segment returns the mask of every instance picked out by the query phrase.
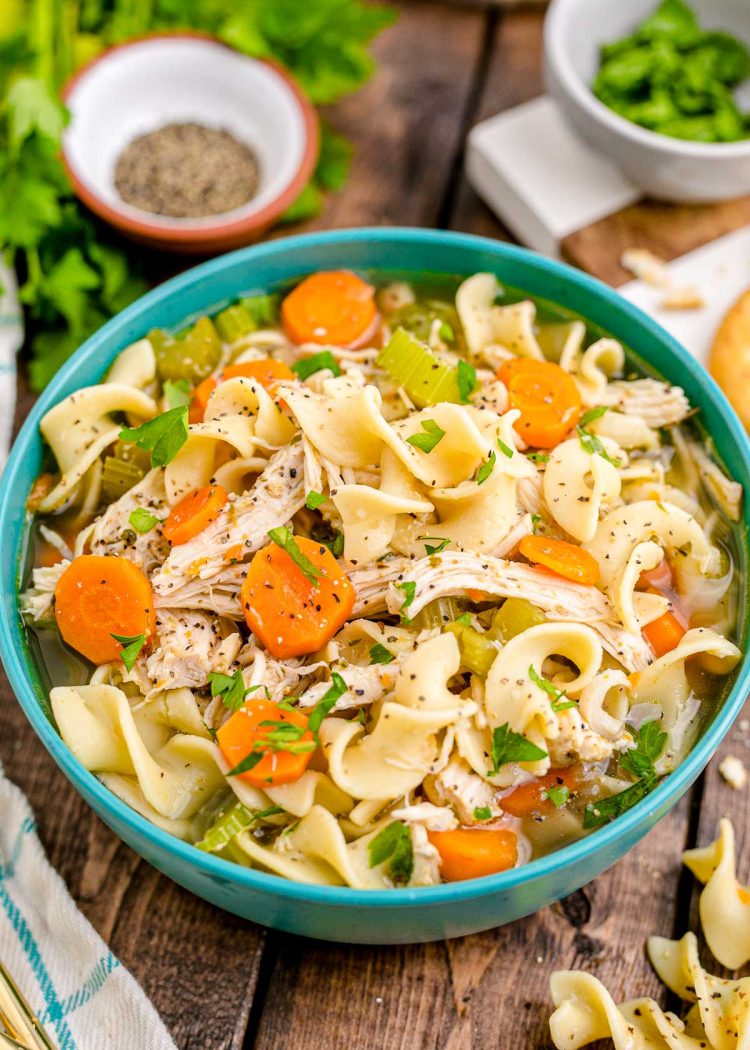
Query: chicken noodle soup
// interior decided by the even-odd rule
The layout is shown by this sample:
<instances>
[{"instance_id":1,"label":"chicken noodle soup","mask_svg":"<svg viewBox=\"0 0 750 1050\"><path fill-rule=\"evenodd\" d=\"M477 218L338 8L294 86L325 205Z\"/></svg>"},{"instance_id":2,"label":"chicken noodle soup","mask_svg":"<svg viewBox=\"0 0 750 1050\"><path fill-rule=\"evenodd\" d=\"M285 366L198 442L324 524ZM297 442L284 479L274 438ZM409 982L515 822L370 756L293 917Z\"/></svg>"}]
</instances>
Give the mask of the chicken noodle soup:
<instances>
[{"instance_id":1,"label":"chicken noodle soup","mask_svg":"<svg viewBox=\"0 0 750 1050\"><path fill-rule=\"evenodd\" d=\"M738 611L732 523L739 520L742 492L713 459L682 390L646 374L617 342L563 311L504 288L487 272L452 282L385 280L343 271L312 274L279 293L247 297L177 333L154 331L120 353L100 385L80 390L49 411L40 425L53 463L31 492L35 562L23 599L24 616L51 685L50 707L66 745L111 791L163 829L231 861L303 882L370 888L429 885L497 873L593 832L639 802L679 763L715 710L740 653L732 639Z\"/></svg>"}]
</instances>

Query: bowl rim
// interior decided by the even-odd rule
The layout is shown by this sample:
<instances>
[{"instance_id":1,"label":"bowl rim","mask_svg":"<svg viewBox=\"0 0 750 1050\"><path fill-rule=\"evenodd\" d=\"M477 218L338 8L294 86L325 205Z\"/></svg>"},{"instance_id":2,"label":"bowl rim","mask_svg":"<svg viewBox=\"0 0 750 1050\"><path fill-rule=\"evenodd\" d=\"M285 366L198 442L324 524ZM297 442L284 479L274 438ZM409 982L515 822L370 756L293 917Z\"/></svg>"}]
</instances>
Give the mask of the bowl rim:
<instances>
[{"instance_id":1,"label":"bowl rim","mask_svg":"<svg viewBox=\"0 0 750 1050\"><path fill-rule=\"evenodd\" d=\"M267 226L295 201L311 177L318 159L320 132L317 112L293 76L276 60L245 55L211 34L196 30L183 29L150 32L107 47L75 71L65 82L59 93L64 104L78 84L96 67L107 60L112 54L153 42L185 39L228 50L241 59L265 67L267 71L278 78L292 95L303 120L304 150L297 169L293 177L277 196L259 210L247 212L240 217L207 224L208 216L201 216L201 225L192 225L187 220L179 226L166 226L156 220L137 217L107 202L82 179L69 158L63 135L61 154L64 167L76 195L91 211L117 228L135 236L160 240L164 243L211 248L219 240L228 240Z\"/></svg>"},{"instance_id":2,"label":"bowl rim","mask_svg":"<svg viewBox=\"0 0 750 1050\"><path fill-rule=\"evenodd\" d=\"M681 764L636 806L590 835L515 869L476 879L434 886L370 890L293 882L276 875L244 867L202 851L156 826L108 789L75 758L44 713L24 667L17 593L12 602L0 601L0 638L3 662L15 695L36 733L64 773L94 809L110 818L157 852L171 855L209 879L280 898L333 906L374 906L392 908L435 905L501 894L585 862L623 840L657 812L673 804L701 772L743 706L750 683L750 654L744 654L735 681L708 728ZM23 468L26 446L37 437L41 416L56 403L74 364L97 355L100 341L134 317L144 305L153 306L239 260L253 262L283 252L293 256L295 249L379 240L426 247L439 241L459 249L474 250L527 264L599 298L615 312L625 316L667 347L674 359L676 371L682 368L705 389L705 400L720 410L738 453L750 464L750 440L721 390L689 353L660 325L597 278L521 247L470 234L403 227L367 227L296 235L241 249L193 267L145 294L91 336L64 365L33 406L14 443L0 485L0 532L12 509L13 493L18 491L17 475ZM743 546L747 555L749 545L746 532Z\"/></svg>"},{"instance_id":3,"label":"bowl rim","mask_svg":"<svg viewBox=\"0 0 750 1050\"><path fill-rule=\"evenodd\" d=\"M750 138L738 142L718 143L704 143L671 137L640 126L616 113L599 100L573 67L567 50L563 45L562 24L569 14L572 5L581 0L552 0L545 18L543 30L544 52L548 65L561 84L592 120L607 127L614 133L642 147L661 151L689 159L709 159L724 160L750 157Z\"/></svg>"}]
</instances>

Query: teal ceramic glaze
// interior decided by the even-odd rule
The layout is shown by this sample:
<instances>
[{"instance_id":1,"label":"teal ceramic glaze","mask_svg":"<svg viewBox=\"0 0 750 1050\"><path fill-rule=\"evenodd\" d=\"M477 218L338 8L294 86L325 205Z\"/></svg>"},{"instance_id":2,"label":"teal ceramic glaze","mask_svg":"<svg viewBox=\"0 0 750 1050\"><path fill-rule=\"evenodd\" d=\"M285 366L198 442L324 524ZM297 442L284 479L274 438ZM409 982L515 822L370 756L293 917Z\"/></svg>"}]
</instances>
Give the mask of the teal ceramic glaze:
<instances>
[{"instance_id":1,"label":"teal ceramic glaze","mask_svg":"<svg viewBox=\"0 0 750 1050\"><path fill-rule=\"evenodd\" d=\"M635 350L652 368L684 388L732 475L750 491L750 444L734 413L712 380L664 330L606 286L573 269L512 246L470 236L436 231L379 228L306 235L252 247L196 267L144 296L97 332L61 370L30 413L14 447L0 486L1 581L0 642L4 664L19 701L40 739L68 778L97 813L125 842L169 877L218 906L259 923L316 938L353 943L410 943L463 935L500 925L532 912L582 886L619 859L669 811L703 769L740 710L749 686L750 664L745 657L720 709L687 760L642 802L613 823L582 840L523 867L483 879L428 888L372 892L296 884L210 856L156 828L113 795L74 759L44 714L44 691L29 654L18 610L17 581L26 521L24 503L43 456L38 426L43 413L67 394L100 380L116 353L152 328L178 325L187 317L211 311L241 293L264 288L316 269L346 268L457 274L491 271L508 284L574 310ZM748 575L747 519L738 535L742 579ZM746 611L740 629L743 650L748 632Z\"/></svg>"}]
</instances>

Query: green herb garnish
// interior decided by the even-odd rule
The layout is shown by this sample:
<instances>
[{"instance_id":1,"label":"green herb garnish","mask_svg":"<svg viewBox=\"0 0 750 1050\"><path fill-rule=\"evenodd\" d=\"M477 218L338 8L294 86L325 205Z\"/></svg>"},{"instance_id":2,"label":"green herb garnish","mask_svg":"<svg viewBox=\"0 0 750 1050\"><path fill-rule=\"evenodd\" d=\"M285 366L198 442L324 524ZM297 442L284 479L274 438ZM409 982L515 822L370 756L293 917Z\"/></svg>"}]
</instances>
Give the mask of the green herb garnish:
<instances>
[{"instance_id":1,"label":"green herb garnish","mask_svg":"<svg viewBox=\"0 0 750 1050\"><path fill-rule=\"evenodd\" d=\"M477 378L475 368L466 361L460 358L457 365L457 381L460 398L462 403L468 403L472 394L475 390L477 386Z\"/></svg>"},{"instance_id":2,"label":"green herb garnish","mask_svg":"<svg viewBox=\"0 0 750 1050\"><path fill-rule=\"evenodd\" d=\"M405 596L404 600L399 610L402 623L410 623L410 619L406 616L405 611L412 603L415 597L416 591L416 581L406 581L404 582L395 584L396 588L402 590Z\"/></svg>"},{"instance_id":3,"label":"green herb garnish","mask_svg":"<svg viewBox=\"0 0 750 1050\"><path fill-rule=\"evenodd\" d=\"M394 654L392 653L380 643L375 643L370 649L369 653L370 657L370 664L381 664L386 665L392 662L395 658Z\"/></svg>"},{"instance_id":4,"label":"green herb garnish","mask_svg":"<svg viewBox=\"0 0 750 1050\"><path fill-rule=\"evenodd\" d=\"M111 634L113 639L123 646L119 655L128 672L131 671L146 641L146 633L135 636L123 636Z\"/></svg>"},{"instance_id":5,"label":"green herb garnish","mask_svg":"<svg viewBox=\"0 0 750 1050\"><path fill-rule=\"evenodd\" d=\"M518 762L534 762L547 757L547 752L543 750L520 734L510 729L509 722L494 729L492 735L491 758L493 765L492 769L488 771L488 775L496 775L504 764Z\"/></svg>"},{"instance_id":6,"label":"green herb garnish","mask_svg":"<svg viewBox=\"0 0 750 1050\"><path fill-rule=\"evenodd\" d=\"M661 724L657 719L643 723L639 729L629 729L633 734L637 747L628 750L620 755L620 766L635 777L656 776L655 763L662 753L667 742L668 734L661 729Z\"/></svg>"},{"instance_id":7,"label":"green herb garnish","mask_svg":"<svg viewBox=\"0 0 750 1050\"><path fill-rule=\"evenodd\" d=\"M553 804L558 809L566 803L570 796L570 789L564 784L550 787L546 789L546 796Z\"/></svg>"},{"instance_id":8,"label":"green herb garnish","mask_svg":"<svg viewBox=\"0 0 750 1050\"><path fill-rule=\"evenodd\" d=\"M659 778L648 776L639 780L628 788L616 794L587 805L584 811L583 826L585 830L601 827L631 808L648 795L657 784Z\"/></svg>"},{"instance_id":9,"label":"green herb garnish","mask_svg":"<svg viewBox=\"0 0 750 1050\"><path fill-rule=\"evenodd\" d=\"M119 437L122 441L134 444L139 448L151 452L150 462L152 467L165 466L171 462L188 439L188 410L186 406L178 406L160 415L136 428L125 428L120 431Z\"/></svg>"},{"instance_id":10,"label":"green herb garnish","mask_svg":"<svg viewBox=\"0 0 750 1050\"><path fill-rule=\"evenodd\" d=\"M368 846L370 867L374 867L390 859L389 873L394 883L404 884L408 882L413 872L413 848L410 830L406 825L400 822L394 822L388 825L373 838Z\"/></svg>"},{"instance_id":11,"label":"green herb garnish","mask_svg":"<svg viewBox=\"0 0 750 1050\"><path fill-rule=\"evenodd\" d=\"M471 617L469 613L463 613L454 620L453 622L461 626L465 626L470 627L472 622Z\"/></svg>"},{"instance_id":12,"label":"green herb garnish","mask_svg":"<svg viewBox=\"0 0 750 1050\"><path fill-rule=\"evenodd\" d=\"M500 439L498 439L497 443L500 451L508 458L512 458L514 454L514 450L510 448L507 444Z\"/></svg>"},{"instance_id":13,"label":"green herb garnish","mask_svg":"<svg viewBox=\"0 0 750 1050\"><path fill-rule=\"evenodd\" d=\"M330 370L335 377L341 375L341 370L334 356L331 351L326 350L300 360L294 363L291 367L292 371L303 381L319 371L326 369Z\"/></svg>"},{"instance_id":14,"label":"green herb garnish","mask_svg":"<svg viewBox=\"0 0 750 1050\"><path fill-rule=\"evenodd\" d=\"M258 722L258 728L266 728L270 730L256 743L255 748L276 751L286 751L293 754L304 753L314 750L317 745L314 741L305 741L301 739L308 730L308 726L301 726L287 721L270 719Z\"/></svg>"},{"instance_id":15,"label":"green herb garnish","mask_svg":"<svg viewBox=\"0 0 750 1050\"><path fill-rule=\"evenodd\" d=\"M478 485L483 484L490 476L494 468L496 461L496 454L494 450L490 452L488 460L479 467L476 480Z\"/></svg>"},{"instance_id":16,"label":"green herb garnish","mask_svg":"<svg viewBox=\"0 0 750 1050\"><path fill-rule=\"evenodd\" d=\"M576 706L576 700L569 700L564 690L559 690L549 680L538 674L533 665L529 665L529 676L532 682L550 696L550 706L553 712L558 713L562 711Z\"/></svg>"},{"instance_id":17,"label":"green herb garnish","mask_svg":"<svg viewBox=\"0 0 750 1050\"><path fill-rule=\"evenodd\" d=\"M191 400L191 390L190 383L185 379L179 379L175 380L166 380L163 385L163 389L164 395L170 408L177 408L189 405Z\"/></svg>"},{"instance_id":18,"label":"green herb garnish","mask_svg":"<svg viewBox=\"0 0 750 1050\"><path fill-rule=\"evenodd\" d=\"M306 494L305 505L309 510L314 511L326 501L326 497L320 493L314 490L311 490Z\"/></svg>"},{"instance_id":19,"label":"green herb garnish","mask_svg":"<svg viewBox=\"0 0 750 1050\"><path fill-rule=\"evenodd\" d=\"M301 551L290 530L285 527L279 527L268 530L268 537L278 546L285 551L302 572L305 577L314 587L318 587L318 579L322 573L314 563Z\"/></svg>"},{"instance_id":20,"label":"green herb garnish","mask_svg":"<svg viewBox=\"0 0 750 1050\"><path fill-rule=\"evenodd\" d=\"M550 458L549 454L540 452L531 452L526 454L527 458L536 464L546 464Z\"/></svg>"},{"instance_id":21,"label":"green herb garnish","mask_svg":"<svg viewBox=\"0 0 750 1050\"><path fill-rule=\"evenodd\" d=\"M610 456L600 438L596 435L586 430L580 424L575 427L580 443L584 450L591 455L597 454L615 467L620 467L622 464L620 460Z\"/></svg>"},{"instance_id":22,"label":"green herb garnish","mask_svg":"<svg viewBox=\"0 0 750 1050\"><path fill-rule=\"evenodd\" d=\"M211 671L208 676L212 697L221 696L223 705L231 712L235 712L242 707L245 697L250 690L246 689L242 672L239 668L232 676Z\"/></svg>"},{"instance_id":23,"label":"green herb garnish","mask_svg":"<svg viewBox=\"0 0 750 1050\"><path fill-rule=\"evenodd\" d=\"M160 521L158 517L144 508L136 507L130 514L128 519L131 526L139 533L144 534L152 530Z\"/></svg>"},{"instance_id":24,"label":"green herb garnish","mask_svg":"<svg viewBox=\"0 0 750 1050\"><path fill-rule=\"evenodd\" d=\"M441 552L450 544L451 540L447 538L437 537L423 537L422 540L424 544L426 553L429 556L437 554Z\"/></svg>"},{"instance_id":25,"label":"green herb garnish","mask_svg":"<svg viewBox=\"0 0 750 1050\"><path fill-rule=\"evenodd\" d=\"M445 432L432 418L421 421L423 432L414 434L406 438L406 442L419 449L426 454L429 454L445 436Z\"/></svg>"},{"instance_id":26,"label":"green herb garnish","mask_svg":"<svg viewBox=\"0 0 750 1050\"><path fill-rule=\"evenodd\" d=\"M317 739L318 731L323 720L328 714L339 698L347 692L348 686L345 680L338 673L333 672L331 678L332 684L321 699L316 704L308 720L307 728L312 731Z\"/></svg>"},{"instance_id":27,"label":"green herb garnish","mask_svg":"<svg viewBox=\"0 0 750 1050\"><path fill-rule=\"evenodd\" d=\"M491 819L492 815L491 807L485 806L483 807L475 807L473 811L474 820L485 821Z\"/></svg>"},{"instance_id":28,"label":"green herb garnish","mask_svg":"<svg viewBox=\"0 0 750 1050\"><path fill-rule=\"evenodd\" d=\"M609 411L608 406L598 406L586 411L580 418L578 422L578 425L583 428L587 427L593 422L600 418Z\"/></svg>"}]
</instances>

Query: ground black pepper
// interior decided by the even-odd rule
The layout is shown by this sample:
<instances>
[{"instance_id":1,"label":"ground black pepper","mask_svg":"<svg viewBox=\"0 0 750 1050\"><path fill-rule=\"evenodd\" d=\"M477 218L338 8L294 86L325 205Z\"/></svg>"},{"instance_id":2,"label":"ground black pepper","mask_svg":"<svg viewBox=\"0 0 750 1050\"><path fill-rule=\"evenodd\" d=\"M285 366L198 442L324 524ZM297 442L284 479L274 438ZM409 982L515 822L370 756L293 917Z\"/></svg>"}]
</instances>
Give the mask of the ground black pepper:
<instances>
[{"instance_id":1,"label":"ground black pepper","mask_svg":"<svg viewBox=\"0 0 750 1050\"><path fill-rule=\"evenodd\" d=\"M228 212L246 203L257 193L259 178L258 162L252 150L227 131L209 128L196 123L170 124L136 138L127 145L116 161L114 177L117 192L124 201L147 212L174 217L203 217Z\"/></svg>"}]
</instances>

